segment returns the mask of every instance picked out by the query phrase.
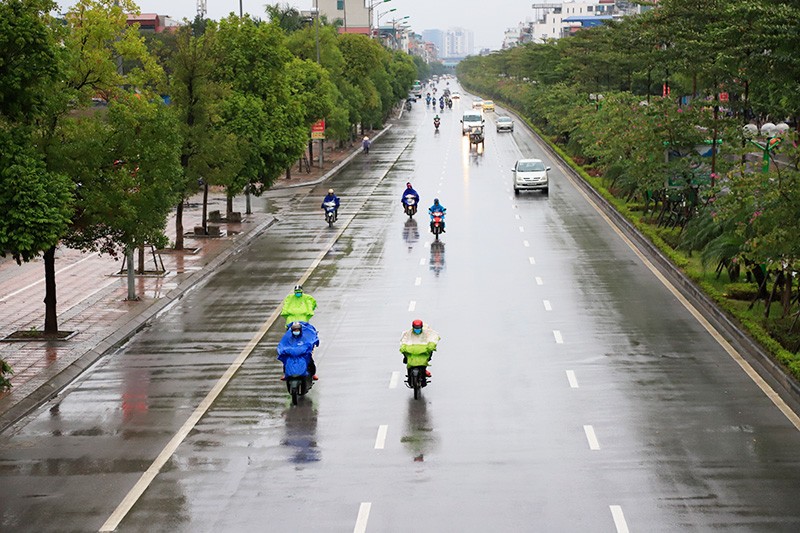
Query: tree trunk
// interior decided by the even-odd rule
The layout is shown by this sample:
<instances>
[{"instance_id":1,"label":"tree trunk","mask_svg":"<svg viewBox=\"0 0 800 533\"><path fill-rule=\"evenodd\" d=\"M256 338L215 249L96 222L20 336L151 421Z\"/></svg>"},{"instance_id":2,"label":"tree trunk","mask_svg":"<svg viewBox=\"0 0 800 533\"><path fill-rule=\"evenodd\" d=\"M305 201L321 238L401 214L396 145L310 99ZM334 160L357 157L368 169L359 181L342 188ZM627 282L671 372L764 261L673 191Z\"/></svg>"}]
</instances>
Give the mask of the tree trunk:
<instances>
[{"instance_id":1,"label":"tree trunk","mask_svg":"<svg viewBox=\"0 0 800 533\"><path fill-rule=\"evenodd\" d=\"M55 245L46 251L43 256L45 271L45 316L44 333L58 333L58 328L56 306L57 302L56 295L55 262Z\"/></svg>"},{"instance_id":2,"label":"tree trunk","mask_svg":"<svg viewBox=\"0 0 800 533\"><path fill-rule=\"evenodd\" d=\"M226 195L226 213L232 213L233 211L233 196L229 195Z\"/></svg>"},{"instance_id":3,"label":"tree trunk","mask_svg":"<svg viewBox=\"0 0 800 533\"><path fill-rule=\"evenodd\" d=\"M145 245L141 244L138 248L138 266L137 273L141 275L145 274Z\"/></svg>"},{"instance_id":4,"label":"tree trunk","mask_svg":"<svg viewBox=\"0 0 800 533\"><path fill-rule=\"evenodd\" d=\"M785 270L786 274L783 279L785 279L781 298L783 309L783 318L789 317L791 313L793 283L792 270L788 265Z\"/></svg>"},{"instance_id":5,"label":"tree trunk","mask_svg":"<svg viewBox=\"0 0 800 533\"><path fill-rule=\"evenodd\" d=\"M184 250L184 235L182 215L183 215L183 198L179 203L176 210L176 236L174 248L176 250Z\"/></svg>"},{"instance_id":6,"label":"tree trunk","mask_svg":"<svg viewBox=\"0 0 800 533\"><path fill-rule=\"evenodd\" d=\"M204 235L208 235L207 224L207 218L208 196L208 191L209 187L207 182L204 182L203 196L202 215L202 226Z\"/></svg>"}]
</instances>

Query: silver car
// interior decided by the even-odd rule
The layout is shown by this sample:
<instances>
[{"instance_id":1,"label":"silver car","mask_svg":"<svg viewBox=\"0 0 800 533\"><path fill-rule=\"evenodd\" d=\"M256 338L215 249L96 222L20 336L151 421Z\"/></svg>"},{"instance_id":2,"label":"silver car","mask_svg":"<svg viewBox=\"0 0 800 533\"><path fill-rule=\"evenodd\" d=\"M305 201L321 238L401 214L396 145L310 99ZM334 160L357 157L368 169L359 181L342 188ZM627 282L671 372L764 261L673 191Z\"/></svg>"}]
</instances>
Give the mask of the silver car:
<instances>
[{"instance_id":1,"label":"silver car","mask_svg":"<svg viewBox=\"0 0 800 533\"><path fill-rule=\"evenodd\" d=\"M498 116L496 122L496 130L498 133L502 131L506 131L513 132L514 130L514 122L510 117L506 116Z\"/></svg>"},{"instance_id":2,"label":"silver car","mask_svg":"<svg viewBox=\"0 0 800 533\"><path fill-rule=\"evenodd\" d=\"M514 193L518 195L521 190L540 190L547 196L549 187L548 171L551 169L538 159L520 159L515 164L513 169L514 179Z\"/></svg>"}]
</instances>

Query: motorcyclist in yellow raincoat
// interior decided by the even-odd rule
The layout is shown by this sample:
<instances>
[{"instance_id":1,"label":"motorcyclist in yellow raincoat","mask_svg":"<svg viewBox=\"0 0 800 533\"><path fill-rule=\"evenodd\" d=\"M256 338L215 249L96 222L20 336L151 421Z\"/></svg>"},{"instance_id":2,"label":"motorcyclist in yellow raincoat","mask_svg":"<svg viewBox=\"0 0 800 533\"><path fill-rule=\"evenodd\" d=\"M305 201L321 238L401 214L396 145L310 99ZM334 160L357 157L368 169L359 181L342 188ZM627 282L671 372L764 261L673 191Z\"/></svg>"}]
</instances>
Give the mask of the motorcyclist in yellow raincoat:
<instances>
[{"instance_id":1,"label":"motorcyclist in yellow raincoat","mask_svg":"<svg viewBox=\"0 0 800 533\"><path fill-rule=\"evenodd\" d=\"M296 285L293 293L286 296L283 302L281 316L285 317L287 330L292 323L297 321L304 322L309 322L315 311L317 304L316 300L310 295L304 293L301 285Z\"/></svg>"},{"instance_id":2,"label":"motorcyclist in yellow raincoat","mask_svg":"<svg viewBox=\"0 0 800 533\"><path fill-rule=\"evenodd\" d=\"M433 353L437 348L437 344L440 339L439 334L431 328L423 324L422 320L417 319L412 322L412 328L404 332L401 338L401 342L400 351L403 355L403 362L410 368L416 366L428 366ZM426 376L431 377L430 373L426 368Z\"/></svg>"}]
</instances>

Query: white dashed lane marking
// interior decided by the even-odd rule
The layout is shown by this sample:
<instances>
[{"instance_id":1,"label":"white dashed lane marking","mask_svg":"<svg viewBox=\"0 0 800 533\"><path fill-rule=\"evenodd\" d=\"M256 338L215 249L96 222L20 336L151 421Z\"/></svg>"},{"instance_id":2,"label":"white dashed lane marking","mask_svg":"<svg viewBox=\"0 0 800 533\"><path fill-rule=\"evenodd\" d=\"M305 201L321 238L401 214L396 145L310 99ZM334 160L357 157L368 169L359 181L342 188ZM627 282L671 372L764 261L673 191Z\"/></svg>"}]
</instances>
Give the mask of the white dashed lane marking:
<instances>
[{"instance_id":1,"label":"white dashed lane marking","mask_svg":"<svg viewBox=\"0 0 800 533\"><path fill-rule=\"evenodd\" d=\"M375 444L375 449L384 449L387 435L388 431L388 425L380 425L377 434Z\"/></svg>"},{"instance_id":2,"label":"white dashed lane marking","mask_svg":"<svg viewBox=\"0 0 800 533\"><path fill-rule=\"evenodd\" d=\"M546 311L552 311L552 308L551 304L549 300L543 300L543 304Z\"/></svg>"},{"instance_id":3,"label":"white dashed lane marking","mask_svg":"<svg viewBox=\"0 0 800 533\"><path fill-rule=\"evenodd\" d=\"M563 344L563 338L561 332L558 330L553 330L554 337L557 344Z\"/></svg>"},{"instance_id":4,"label":"white dashed lane marking","mask_svg":"<svg viewBox=\"0 0 800 533\"><path fill-rule=\"evenodd\" d=\"M408 311L411 312L415 310L416 306L416 301L410 301L408 308Z\"/></svg>"},{"instance_id":5,"label":"white dashed lane marking","mask_svg":"<svg viewBox=\"0 0 800 533\"><path fill-rule=\"evenodd\" d=\"M364 502L360 504L360 505L356 523L354 528L353 533L364 533L366 532L368 520L371 508L371 502Z\"/></svg>"},{"instance_id":6,"label":"white dashed lane marking","mask_svg":"<svg viewBox=\"0 0 800 533\"><path fill-rule=\"evenodd\" d=\"M589 444L590 450L600 450L600 446L595 433L593 426L589 425L584 425L584 430Z\"/></svg>"},{"instance_id":7,"label":"white dashed lane marking","mask_svg":"<svg viewBox=\"0 0 800 533\"><path fill-rule=\"evenodd\" d=\"M568 380L569 383L571 388L579 388L577 378L574 371L570 370L567 370L566 373Z\"/></svg>"},{"instance_id":8,"label":"white dashed lane marking","mask_svg":"<svg viewBox=\"0 0 800 533\"><path fill-rule=\"evenodd\" d=\"M629 533L629 529L624 516L621 506L617 505L610 505L610 510L616 527L617 533Z\"/></svg>"}]
</instances>

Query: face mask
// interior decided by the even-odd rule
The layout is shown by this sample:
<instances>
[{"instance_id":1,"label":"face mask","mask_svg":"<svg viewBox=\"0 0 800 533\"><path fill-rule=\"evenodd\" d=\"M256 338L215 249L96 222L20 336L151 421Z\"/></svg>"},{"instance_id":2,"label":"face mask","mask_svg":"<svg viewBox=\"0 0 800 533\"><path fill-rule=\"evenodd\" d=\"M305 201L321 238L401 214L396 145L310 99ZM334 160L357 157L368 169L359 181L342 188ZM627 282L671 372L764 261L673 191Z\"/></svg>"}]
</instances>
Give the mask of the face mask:
<instances>
[{"instance_id":1,"label":"face mask","mask_svg":"<svg viewBox=\"0 0 800 533\"><path fill-rule=\"evenodd\" d=\"M301 292L297 292L296 291L295 296L299 298L300 297L301 297L303 293Z\"/></svg>"},{"instance_id":2,"label":"face mask","mask_svg":"<svg viewBox=\"0 0 800 533\"><path fill-rule=\"evenodd\" d=\"M301 335L301 331L294 330L293 329L292 334L294 337L299 337Z\"/></svg>"},{"instance_id":3,"label":"face mask","mask_svg":"<svg viewBox=\"0 0 800 533\"><path fill-rule=\"evenodd\" d=\"M413 332L416 334L421 334L422 330L421 328L413 328Z\"/></svg>"}]
</instances>

